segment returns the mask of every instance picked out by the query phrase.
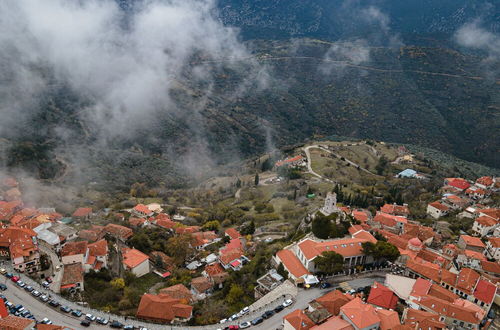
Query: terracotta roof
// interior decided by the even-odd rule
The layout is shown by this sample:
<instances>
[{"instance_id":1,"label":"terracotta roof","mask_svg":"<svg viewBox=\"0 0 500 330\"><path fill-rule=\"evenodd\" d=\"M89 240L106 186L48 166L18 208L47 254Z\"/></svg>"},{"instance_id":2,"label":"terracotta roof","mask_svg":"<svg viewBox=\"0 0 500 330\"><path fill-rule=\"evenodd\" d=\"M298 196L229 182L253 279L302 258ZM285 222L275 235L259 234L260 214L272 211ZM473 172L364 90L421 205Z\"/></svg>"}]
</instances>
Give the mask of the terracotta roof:
<instances>
[{"instance_id":1,"label":"terracotta roof","mask_svg":"<svg viewBox=\"0 0 500 330\"><path fill-rule=\"evenodd\" d=\"M13 315L9 315L4 318L0 318L0 328L4 330L23 330L30 327L35 325L35 321L30 319L25 318L17 317Z\"/></svg>"},{"instance_id":2,"label":"terracotta roof","mask_svg":"<svg viewBox=\"0 0 500 330\"><path fill-rule=\"evenodd\" d=\"M470 185L465 179L459 178L447 178L447 183L448 185L456 188L462 190L466 189L470 187Z\"/></svg>"},{"instance_id":3,"label":"terracotta roof","mask_svg":"<svg viewBox=\"0 0 500 330\"><path fill-rule=\"evenodd\" d=\"M417 278L417 279L413 286L412 290L411 295L415 297L426 295L429 291L433 283L429 281L422 278Z\"/></svg>"},{"instance_id":4,"label":"terracotta roof","mask_svg":"<svg viewBox=\"0 0 500 330\"><path fill-rule=\"evenodd\" d=\"M363 223L367 221L368 221L369 216L368 216L367 212L363 211L356 210L352 211L352 215L354 218L355 219Z\"/></svg>"},{"instance_id":5,"label":"terracotta roof","mask_svg":"<svg viewBox=\"0 0 500 330\"><path fill-rule=\"evenodd\" d=\"M96 256L104 256L108 254L108 244L106 240L102 239L94 243L88 244L89 254L89 255Z\"/></svg>"},{"instance_id":6,"label":"terracotta roof","mask_svg":"<svg viewBox=\"0 0 500 330\"><path fill-rule=\"evenodd\" d=\"M205 268L205 272L207 273L208 277L211 277L218 276L225 273L227 274L224 269L221 265L220 263L213 263L215 264L207 265Z\"/></svg>"},{"instance_id":7,"label":"terracotta roof","mask_svg":"<svg viewBox=\"0 0 500 330\"><path fill-rule=\"evenodd\" d=\"M465 292L469 294L471 293L475 286L480 276L477 272L469 268L462 268L459 273L458 276L457 281L456 288L460 289Z\"/></svg>"},{"instance_id":8,"label":"terracotta roof","mask_svg":"<svg viewBox=\"0 0 500 330\"><path fill-rule=\"evenodd\" d=\"M163 267L165 270L172 271L174 267L174 262L173 258L160 251L153 251L149 254L151 255L150 261L151 260L154 262L156 262L156 258L160 258L163 264Z\"/></svg>"},{"instance_id":9,"label":"terracotta roof","mask_svg":"<svg viewBox=\"0 0 500 330\"><path fill-rule=\"evenodd\" d=\"M410 236L419 238L421 241L425 241L432 237L436 237L436 233L434 231L431 227L424 226L416 224L407 223L405 226L404 230L405 234L410 235Z\"/></svg>"},{"instance_id":10,"label":"terracotta roof","mask_svg":"<svg viewBox=\"0 0 500 330\"><path fill-rule=\"evenodd\" d=\"M88 245L87 241L81 241L77 242L69 242L65 244L62 248L61 252L61 256L69 256L81 254L85 255L87 252Z\"/></svg>"},{"instance_id":11,"label":"terracotta roof","mask_svg":"<svg viewBox=\"0 0 500 330\"><path fill-rule=\"evenodd\" d=\"M310 319L302 310L298 309L284 316L283 318L284 322L285 320L296 330L307 330L311 328L315 325L311 319Z\"/></svg>"},{"instance_id":12,"label":"terracotta roof","mask_svg":"<svg viewBox=\"0 0 500 330\"><path fill-rule=\"evenodd\" d=\"M467 258L479 260L479 261L483 260L487 260L485 256L481 253L476 251L468 250L467 249L463 251L464 254Z\"/></svg>"},{"instance_id":13,"label":"terracotta roof","mask_svg":"<svg viewBox=\"0 0 500 330\"><path fill-rule=\"evenodd\" d=\"M359 225L352 225L352 226L348 228L348 232L352 235L359 231L363 230L363 228Z\"/></svg>"},{"instance_id":14,"label":"terracotta roof","mask_svg":"<svg viewBox=\"0 0 500 330\"><path fill-rule=\"evenodd\" d=\"M483 209L479 211L479 212L492 218L498 220L500 220L500 209L498 208L489 208L487 209Z\"/></svg>"},{"instance_id":15,"label":"terracotta roof","mask_svg":"<svg viewBox=\"0 0 500 330\"><path fill-rule=\"evenodd\" d=\"M391 330L400 325L399 314L395 311L388 310L382 309L377 309L375 310L378 315L380 319L380 329L383 330Z\"/></svg>"},{"instance_id":16,"label":"terracotta roof","mask_svg":"<svg viewBox=\"0 0 500 330\"><path fill-rule=\"evenodd\" d=\"M479 216L475 221L479 223L481 225L487 227L491 227L496 225L497 223L498 222L494 219L490 217L486 216Z\"/></svg>"},{"instance_id":17,"label":"terracotta roof","mask_svg":"<svg viewBox=\"0 0 500 330\"><path fill-rule=\"evenodd\" d=\"M3 247L8 248L12 259L20 257L26 257L30 255L33 251L37 250L37 246L33 242L33 237L37 236L36 232L28 228L22 228L14 226L10 226L6 228L0 228L0 246Z\"/></svg>"},{"instance_id":18,"label":"terracotta roof","mask_svg":"<svg viewBox=\"0 0 500 330\"><path fill-rule=\"evenodd\" d=\"M466 245L474 246L478 247L485 248L485 246L483 242L479 238L467 235L461 235L460 238L461 239L466 243Z\"/></svg>"},{"instance_id":19,"label":"terracotta roof","mask_svg":"<svg viewBox=\"0 0 500 330\"><path fill-rule=\"evenodd\" d=\"M205 292L213 287L213 285L208 278L201 276L200 277L194 278L191 281L191 287L195 289L200 294Z\"/></svg>"},{"instance_id":20,"label":"terracotta roof","mask_svg":"<svg viewBox=\"0 0 500 330\"><path fill-rule=\"evenodd\" d=\"M395 227L397 222L407 223L407 219L405 217L388 214L381 212L377 212L377 213L373 220L382 224L388 227Z\"/></svg>"},{"instance_id":21,"label":"terracotta roof","mask_svg":"<svg viewBox=\"0 0 500 330\"><path fill-rule=\"evenodd\" d=\"M342 306L354 298L350 295L345 294L338 290L334 290L320 297L315 300L317 302L327 309L330 314L334 315L338 315Z\"/></svg>"},{"instance_id":22,"label":"terracotta roof","mask_svg":"<svg viewBox=\"0 0 500 330\"><path fill-rule=\"evenodd\" d=\"M413 330L418 328L425 329L437 330L441 329L445 329L446 325L442 322L439 321L439 316L438 314L410 308L406 308L406 317L404 321L404 325L411 325Z\"/></svg>"},{"instance_id":23,"label":"terracotta roof","mask_svg":"<svg viewBox=\"0 0 500 330\"><path fill-rule=\"evenodd\" d=\"M180 227L176 227L175 230L177 234L191 234L199 231L201 227L197 226L178 226Z\"/></svg>"},{"instance_id":24,"label":"terracotta roof","mask_svg":"<svg viewBox=\"0 0 500 330\"><path fill-rule=\"evenodd\" d=\"M149 258L147 255L136 249L127 248L123 248L122 250L123 262L127 267L131 269L136 267L147 260L149 260Z\"/></svg>"},{"instance_id":25,"label":"terracotta roof","mask_svg":"<svg viewBox=\"0 0 500 330\"><path fill-rule=\"evenodd\" d=\"M159 219L154 223L159 226L167 229L171 229L175 227L176 225L180 225L179 224L169 219Z\"/></svg>"},{"instance_id":26,"label":"terracotta roof","mask_svg":"<svg viewBox=\"0 0 500 330\"><path fill-rule=\"evenodd\" d=\"M436 202L429 203L429 205L441 211L448 211L450 208L447 206L438 201L434 201Z\"/></svg>"},{"instance_id":27,"label":"terracotta roof","mask_svg":"<svg viewBox=\"0 0 500 330\"><path fill-rule=\"evenodd\" d=\"M457 275L445 269L442 269L441 274L441 281L447 284L454 286L456 285Z\"/></svg>"},{"instance_id":28,"label":"terracotta roof","mask_svg":"<svg viewBox=\"0 0 500 330\"><path fill-rule=\"evenodd\" d=\"M130 228L115 224L107 224L104 228L103 230L107 233L125 240L129 238L133 235L133 231Z\"/></svg>"},{"instance_id":29,"label":"terracotta roof","mask_svg":"<svg viewBox=\"0 0 500 330\"><path fill-rule=\"evenodd\" d=\"M100 236L98 232L90 230L81 230L80 232L79 230L78 236L81 240L82 239L89 241L96 241L99 237Z\"/></svg>"},{"instance_id":30,"label":"terracotta roof","mask_svg":"<svg viewBox=\"0 0 500 330\"><path fill-rule=\"evenodd\" d=\"M285 159L285 160L278 161L274 164L278 167L279 167L285 164L292 163L296 161L298 161L302 159L303 157L301 155L297 155L297 156L290 158Z\"/></svg>"},{"instance_id":31,"label":"terracotta roof","mask_svg":"<svg viewBox=\"0 0 500 330\"><path fill-rule=\"evenodd\" d=\"M388 214L397 215L409 215L410 213L408 206L404 205L389 204L385 204L380 208L380 212L381 211Z\"/></svg>"},{"instance_id":32,"label":"terracotta roof","mask_svg":"<svg viewBox=\"0 0 500 330\"><path fill-rule=\"evenodd\" d=\"M152 213L146 205L142 204L137 204L133 209L138 212L143 214L147 215L151 213Z\"/></svg>"},{"instance_id":33,"label":"terracotta roof","mask_svg":"<svg viewBox=\"0 0 500 330\"><path fill-rule=\"evenodd\" d=\"M354 327L349 323L338 316L334 316L336 317L331 317L325 322L319 325L316 325L311 328L311 330L333 330L331 329L340 330L354 330Z\"/></svg>"},{"instance_id":34,"label":"terracotta roof","mask_svg":"<svg viewBox=\"0 0 500 330\"><path fill-rule=\"evenodd\" d=\"M429 291L428 290L428 295L430 295L447 301L452 302L459 298L459 296L448 290L447 289L436 284L432 284Z\"/></svg>"},{"instance_id":35,"label":"terracotta roof","mask_svg":"<svg viewBox=\"0 0 500 330\"><path fill-rule=\"evenodd\" d=\"M160 290L160 293L165 294L174 299L185 300L186 302L187 303L192 300L192 294L190 290L182 284L176 284L178 285L171 286Z\"/></svg>"},{"instance_id":36,"label":"terracotta roof","mask_svg":"<svg viewBox=\"0 0 500 330\"><path fill-rule=\"evenodd\" d=\"M281 261L286 269L295 277L298 278L304 275L309 274L310 274L293 252L285 249L286 250L281 250L277 252L277 256Z\"/></svg>"},{"instance_id":37,"label":"terracotta roof","mask_svg":"<svg viewBox=\"0 0 500 330\"><path fill-rule=\"evenodd\" d=\"M490 242L490 243L492 247L496 248L500 248L500 237L492 237L487 240Z\"/></svg>"},{"instance_id":38,"label":"terracotta roof","mask_svg":"<svg viewBox=\"0 0 500 330\"><path fill-rule=\"evenodd\" d=\"M437 283L441 282L440 281L440 268L438 265L431 263L419 258L414 259L416 260L408 259L406 266L413 271Z\"/></svg>"},{"instance_id":39,"label":"terracotta roof","mask_svg":"<svg viewBox=\"0 0 500 330\"><path fill-rule=\"evenodd\" d=\"M143 218L131 217L129 219L129 224L132 226L137 227L143 225L146 221L147 220Z\"/></svg>"},{"instance_id":40,"label":"terracotta roof","mask_svg":"<svg viewBox=\"0 0 500 330\"><path fill-rule=\"evenodd\" d=\"M229 228L225 230L225 235L227 235L231 238L229 239L236 239L241 237L241 234L234 228Z\"/></svg>"},{"instance_id":41,"label":"terracotta roof","mask_svg":"<svg viewBox=\"0 0 500 330\"><path fill-rule=\"evenodd\" d=\"M390 243L397 247L401 249L406 249L408 245L408 239L404 239L406 238L400 236L394 235L395 236L390 236L388 239L388 243Z\"/></svg>"},{"instance_id":42,"label":"terracotta roof","mask_svg":"<svg viewBox=\"0 0 500 330\"><path fill-rule=\"evenodd\" d=\"M490 282L483 279L480 279L477 283L477 285L474 291L474 297L475 297L481 301L487 303L487 304L491 304L494 298L497 291L497 287L493 284Z\"/></svg>"},{"instance_id":43,"label":"terracotta roof","mask_svg":"<svg viewBox=\"0 0 500 330\"><path fill-rule=\"evenodd\" d=\"M74 284L78 283L83 282L84 278L83 277L83 267L81 263L72 263L74 264L70 264L64 265L64 267L63 274L61 282L61 287L70 284Z\"/></svg>"},{"instance_id":44,"label":"terracotta roof","mask_svg":"<svg viewBox=\"0 0 500 330\"><path fill-rule=\"evenodd\" d=\"M356 327L361 329L369 327L381 322L380 319L373 306L368 304L363 303L361 299L357 297L340 308L342 314L350 320Z\"/></svg>"},{"instance_id":45,"label":"terracotta roof","mask_svg":"<svg viewBox=\"0 0 500 330\"><path fill-rule=\"evenodd\" d=\"M487 272L498 274L500 274L500 265L498 262L494 262L486 261L482 260L481 263L482 269Z\"/></svg>"},{"instance_id":46,"label":"terracotta roof","mask_svg":"<svg viewBox=\"0 0 500 330\"><path fill-rule=\"evenodd\" d=\"M74 217L84 217L90 215L92 212L92 208L78 208L73 214Z\"/></svg>"},{"instance_id":47,"label":"terracotta roof","mask_svg":"<svg viewBox=\"0 0 500 330\"><path fill-rule=\"evenodd\" d=\"M478 317L477 310L467 307L462 306L460 302L453 303L431 296L425 296L420 298L420 299L417 303L437 313L438 314L443 315L459 320L470 323L477 324L483 319Z\"/></svg>"},{"instance_id":48,"label":"terracotta roof","mask_svg":"<svg viewBox=\"0 0 500 330\"><path fill-rule=\"evenodd\" d=\"M375 281L370 291L369 298L368 296L367 303L368 303L387 309L395 309L397 304L398 299L396 295L390 289L379 283Z\"/></svg>"},{"instance_id":49,"label":"terracotta roof","mask_svg":"<svg viewBox=\"0 0 500 330\"><path fill-rule=\"evenodd\" d=\"M147 319L166 323L170 322L176 318L182 318L187 319L191 317L192 311L192 306L182 304L179 299L175 299L163 294L156 295L150 294L144 294L142 297L136 314L137 318L143 319Z\"/></svg>"},{"instance_id":50,"label":"terracotta roof","mask_svg":"<svg viewBox=\"0 0 500 330\"><path fill-rule=\"evenodd\" d=\"M202 246L209 243L213 242L214 240L218 238L217 233L216 235L214 231L207 231L203 232L196 232L192 234L191 235L193 239L192 243L191 243L193 247Z\"/></svg>"},{"instance_id":51,"label":"terracotta roof","mask_svg":"<svg viewBox=\"0 0 500 330\"><path fill-rule=\"evenodd\" d=\"M302 251L302 252L308 260L314 259L316 257L326 251L333 251L345 257L355 256L362 255L362 248L361 244L368 241L366 239L352 238L348 238L346 239L338 239L321 242L314 241L309 239L307 239L298 244L298 246Z\"/></svg>"},{"instance_id":52,"label":"terracotta roof","mask_svg":"<svg viewBox=\"0 0 500 330\"><path fill-rule=\"evenodd\" d=\"M493 184L494 182L492 178L493 177L486 176L485 176L478 178L476 181L476 183L486 186L489 186Z\"/></svg>"}]
</instances>

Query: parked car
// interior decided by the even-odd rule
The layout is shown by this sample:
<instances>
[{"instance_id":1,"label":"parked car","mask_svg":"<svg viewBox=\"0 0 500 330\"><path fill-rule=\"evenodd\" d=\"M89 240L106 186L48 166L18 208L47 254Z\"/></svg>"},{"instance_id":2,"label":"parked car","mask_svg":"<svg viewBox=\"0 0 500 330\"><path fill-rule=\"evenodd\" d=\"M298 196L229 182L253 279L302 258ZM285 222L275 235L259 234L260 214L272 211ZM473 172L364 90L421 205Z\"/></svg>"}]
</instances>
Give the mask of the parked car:
<instances>
[{"instance_id":1,"label":"parked car","mask_svg":"<svg viewBox=\"0 0 500 330\"><path fill-rule=\"evenodd\" d=\"M83 313L79 310L73 310L71 313L71 315L78 317L82 317L81 316Z\"/></svg>"},{"instance_id":2,"label":"parked car","mask_svg":"<svg viewBox=\"0 0 500 330\"><path fill-rule=\"evenodd\" d=\"M0 268L0 274L4 275L5 274L7 273L6 269L4 268Z\"/></svg>"},{"instance_id":3,"label":"parked car","mask_svg":"<svg viewBox=\"0 0 500 330\"><path fill-rule=\"evenodd\" d=\"M274 315L275 314L274 310L269 310L267 311L262 314L262 318L267 319Z\"/></svg>"},{"instance_id":4,"label":"parked car","mask_svg":"<svg viewBox=\"0 0 500 330\"><path fill-rule=\"evenodd\" d=\"M97 317L96 320L96 322L103 325L107 325L109 323L108 319Z\"/></svg>"},{"instance_id":5,"label":"parked car","mask_svg":"<svg viewBox=\"0 0 500 330\"><path fill-rule=\"evenodd\" d=\"M277 313L281 311L285 308L283 305L279 305L275 307L274 312Z\"/></svg>"},{"instance_id":6,"label":"parked car","mask_svg":"<svg viewBox=\"0 0 500 330\"><path fill-rule=\"evenodd\" d=\"M121 328L119 329L123 328L124 325L118 321L114 320L116 321L112 321L110 325L111 328Z\"/></svg>"},{"instance_id":7,"label":"parked car","mask_svg":"<svg viewBox=\"0 0 500 330\"><path fill-rule=\"evenodd\" d=\"M234 314L228 318L228 321L232 321L238 319L239 317L239 315L238 314Z\"/></svg>"},{"instance_id":8,"label":"parked car","mask_svg":"<svg viewBox=\"0 0 500 330\"><path fill-rule=\"evenodd\" d=\"M50 284L46 281L44 281L43 283L42 281L42 286L46 288L49 288Z\"/></svg>"},{"instance_id":9,"label":"parked car","mask_svg":"<svg viewBox=\"0 0 500 330\"><path fill-rule=\"evenodd\" d=\"M67 306L62 306L61 305L60 310L66 313L69 313L73 310Z\"/></svg>"},{"instance_id":10,"label":"parked car","mask_svg":"<svg viewBox=\"0 0 500 330\"><path fill-rule=\"evenodd\" d=\"M86 314L85 316L85 320L86 319L90 321L95 321L96 319L96 317L94 315L90 314Z\"/></svg>"},{"instance_id":11,"label":"parked car","mask_svg":"<svg viewBox=\"0 0 500 330\"><path fill-rule=\"evenodd\" d=\"M28 287L27 285L24 289L29 292L31 292L35 289L33 287L28 285Z\"/></svg>"},{"instance_id":12,"label":"parked car","mask_svg":"<svg viewBox=\"0 0 500 330\"><path fill-rule=\"evenodd\" d=\"M4 275L8 278L12 278L14 275L11 273L7 273Z\"/></svg>"},{"instance_id":13,"label":"parked car","mask_svg":"<svg viewBox=\"0 0 500 330\"><path fill-rule=\"evenodd\" d=\"M248 307L244 307L240 312L241 315L245 315L245 314L249 313L249 307L247 306Z\"/></svg>"},{"instance_id":14,"label":"parked car","mask_svg":"<svg viewBox=\"0 0 500 330\"><path fill-rule=\"evenodd\" d=\"M35 290L34 290L30 293L35 297L39 297L41 294L39 291Z\"/></svg>"},{"instance_id":15,"label":"parked car","mask_svg":"<svg viewBox=\"0 0 500 330\"><path fill-rule=\"evenodd\" d=\"M21 315L21 316L26 318L27 316L27 315L31 314L29 310L25 310L19 314Z\"/></svg>"},{"instance_id":16,"label":"parked car","mask_svg":"<svg viewBox=\"0 0 500 330\"><path fill-rule=\"evenodd\" d=\"M293 304L293 301L290 299L288 299L284 301L282 305L284 306L282 307L287 307Z\"/></svg>"},{"instance_id":17,"label":"parked car","mask_svg":"<svg viewBox=\"0 0 500 330\"><path fill-rule=\"evenodd\" d=\"M239 325L230 325L228 328L228 330L238 330L240 329Z\"/></svg>"},{"instance_id":18,"label":"parked car","mask_svg":"<svg viewBox=\"0 0 500 330\"><path fill-rule=\"evenodd\" d=\"M40 323L45 324L52 324L52 323L48 318L44 318Z\"/></svg>"},{"instance_id":19,"label":"parked car","mask_svg":"<svg viewBox=\"0 0 500 330\"><path fill-rule=\"evenodd\" d=\"M253 325L256 325L261 323L265 320L263 318L259 317L251 321L252 326Z\"/></svg>"},{"instance_id":20,"label":"parked car","mask_svg":"<svg viewBox=\"0 0 500 330\"><path fill-rule=\"evenodd\" d=\"M223 324L227 322L229 320L227 319L223 319L221 320L220 320L219 324Z\"/></svg>"},{"instance_id":21,"label":"parked car","mask_svg":"<svg viewBox=\"0 0 500 330\"><path fill-rule=\"evenodd\" d=\"M125 330L133 330L136 328L132 325L127 325L122 328Z\"/></svg>"},{"instance_id":22,"label":"parked car","mask_svg":"<svg viewBox=\"0 0 500 330\"><path fill-rule=\"evenodd\" d=\"M89 320L83 319L85 320L82 320L80 324L83 326L88 327L89 327L91 323Z\"/></svg>"},{"instance_id":23,"label":"parked car","mask_svg":"<svg viewBox=\"0 0 500 330\"><path fill-rule=\"evenodd\" d=\"M15 275L11 276L11 281L13 282L17 282L21 279L20 278L19 276L13 276Z\"/></svg>"},{"instance_id":24,"label":"parked car","mask_svg":"<svg viewBox=\"0 0 500 330\"><path fill-rule=\"evenodd\" d=\"M4 291L7 290L7 286L5 284L1 283L0 284L0 290Z\"/></svg>"},{"instance_id":25,"label":"parked car","mask_svg":"<svg viewBox=\"0 0 500 330\"><path fill-rule=\"evenodd\" d=\"M27 285L22 281L20 280L15 283L20 287L23 288Z\"/></svg>"},{"instance_id":26,"label":"parked car","mask_svg":"<svg viewBox=\"0 0 500 330\"><path fill-rule=\"evenodd\" d=\"M330 288L331 286L331 284L327 282L324 282L320 284L320 288L323 289Z\"/></svg>"},{"instance_id":27,"label":"parked car","mask_svg":"<svg viewBox=\"0 0 500 330\"><path fill-rule=\"evenodd\" d=\"M252 324L250 322L246 321L247 322L244 322L239 325L241 329L249 328Z\"/></svg>"},{"instance_id":28,"label":"parked car","mask_svg":"<svg viewBox=\"0 0 500 330\"><path fill-rule=\"evenodd\" d=\"M46 280L49 284L53 282L52 281L51 277L47 277Z\"/></svg>"},{"instance_id":29,"label":"parked car","mask_svg":"<svg viewBox=\"0 0 500 330\"><path fill-rule=\"evenodd\" d=\"M49 297L46 295L42 295L38 298L42 301L45 302L45 303L49 301Z\"/></svg>"},{"instance_id":30,"label":"parked car","mask_svg":"<svg viewBox=\"0 0 500 330\"><path fill-rule=\"evenodd\" d=\"M55 300L51 300L49 303L49 305L54 306L52 307L57 307L61 304Z\"/></svg>"},{"instance_id":31,"label":"parked car","mask_svg":"<svg viewBox=\"0 0 500 330\"><path fill-rule=\"evenodd\" d=\"M0 294L0 299L2 299L4 303L7 302L7 299L4 295Z\"/></svg>"}]
</instances>

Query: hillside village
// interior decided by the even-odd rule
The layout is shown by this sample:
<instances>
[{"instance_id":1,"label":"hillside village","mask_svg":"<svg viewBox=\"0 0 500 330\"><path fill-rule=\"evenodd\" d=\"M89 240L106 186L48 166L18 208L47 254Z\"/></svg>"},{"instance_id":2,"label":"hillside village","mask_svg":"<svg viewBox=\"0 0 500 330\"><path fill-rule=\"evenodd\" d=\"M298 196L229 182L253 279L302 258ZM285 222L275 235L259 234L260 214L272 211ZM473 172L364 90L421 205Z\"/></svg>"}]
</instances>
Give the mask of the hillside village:
<instances>
[{"instance_id":1,"label":"hillside village","mask_svg":"<svg viewBox=\"0 0 500 330\"><path fill-rule=\"evenodd\" d=\"M0 254L15 273L21 273L37 281L65 299L141 321L161 324L196 325L220 323L239 325L247 313L253 317L247 326L256 326L283 309L278 307L259 316L259 301L267 301L283 288L293 287L297 290L321 289L321 293L304 308L294 308L293 301L285 306L292 309L280 321L282 329L485 329L493 323L500 302L500 210L497 203L500 189L500 178L485 176L470 180L458 177L446 178L431 193L424 188L435 184L434 175L423 166L411 166L417 162L406 149L353 144L354 148L373 149L373 160L367 159L360 165L355 153L325 145L270 162L253 162L263 171L240 176L234 187L234 197L221 199L222 211L210 206L211 214L199 207L172 207L172 198L166 203L144 199L128 207L98 209L89 205L76 208L69 214L61 214L54 208L23 204L23 185L11 176L1 180L0 221ZM360 173L355 179L357 186L372 186L371 191L345 184L315 165L329 156ZM377 197L381 184L373 178L401 184L410 183L424 192L417 203L392 187L385 197ZM357 290L339 286L339 279L366 276L371 272L384 272L384 279ZM270 188L275 192L266 201L245 200L245 195L265 196ZM393 155L381 164L381 150L389 150Z\"/></svg>"}]
</instances>

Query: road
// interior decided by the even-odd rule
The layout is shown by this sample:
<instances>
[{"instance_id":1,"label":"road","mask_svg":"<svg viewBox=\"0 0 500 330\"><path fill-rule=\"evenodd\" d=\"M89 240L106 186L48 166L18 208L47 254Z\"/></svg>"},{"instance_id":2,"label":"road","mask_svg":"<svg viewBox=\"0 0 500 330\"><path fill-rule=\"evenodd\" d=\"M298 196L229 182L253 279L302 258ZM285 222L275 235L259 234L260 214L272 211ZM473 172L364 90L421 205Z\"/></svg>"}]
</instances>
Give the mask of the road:
<instances>
[{"instance_id":1,"label":"road","mask_svg":"<svg viewBox=\"0 0 500 330\"><path fill-rule=\"evenodd\" d=\"M311 146L308 146L304 148L304 150L306 154L307 160L307 164L308 172L313 175L319 178L329 182L333 182L332 180L325 178L319 174L315 172L314 171L312 168L312 159L310 155L309 149L312 148L320 148L319 146L315 145Z\"/></svg>"},{"instance_id":2,"label":"road","mask_svg":"<svg viewBox=\"0 0 500 330\"><path fill-rule=\"evenodd\" d=\"M327 293L333 289L327 289L313 288L306 290L300 290L298 295L294 304L261 323L259 326L251 327L251 329L272 330L281 328L283 317L288 314L297 309L304 309L308 306L309 302ZM370 286L376 281L384 283L385 278L381 276L377 277L363 278L353 280L348 282L349 286L354 289L356 289L367 286Z\"/></svg>"},{"instance_id":3,"label":"road","mask_svg":"<svg viewBox=\"0 0 500 330\"><path fill-rule=\"evenodd\" d=\"M63 274L63 265L56 253L50 248L47 247L43 244L39 244L39 248L41 251L49 256L51 260L51 265L53 273L52 283L50 285L50 289L55 292L58 293L60 292L60 286Z\"/></svg>"},{"instance_id":4,"label":"road","mask_svg":"<svg viewBox=\"0 0 500 330\"><path fill-rule=\"evenodd\" d=\"M20 288L15 284L6 278L2 276L2 282L6 284L8 288L7 290L1 293L6 296L9 301L15 304L21 304L33 314L37 320L41 320L46 317L52 321L55 325L66 326L76 329L83 328L80 324L82 318L78 319L67 314L63 314L58 310L55 309L35 298L29 293L23 289ZM105 327L94 324L87 329L101 329Z\"/></svg>"}]
</instances>

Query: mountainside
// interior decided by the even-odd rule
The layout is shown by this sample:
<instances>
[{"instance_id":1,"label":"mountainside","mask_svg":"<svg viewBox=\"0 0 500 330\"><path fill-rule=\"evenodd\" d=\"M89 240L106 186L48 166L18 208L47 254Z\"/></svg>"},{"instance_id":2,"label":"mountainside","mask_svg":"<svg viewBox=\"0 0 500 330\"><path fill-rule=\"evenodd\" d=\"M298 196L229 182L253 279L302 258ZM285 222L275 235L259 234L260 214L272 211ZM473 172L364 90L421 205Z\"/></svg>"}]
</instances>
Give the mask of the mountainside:
<instances>
[{"instance_id":1,"label":"mountainside","mask_svg":"<svg viewBox=\"0 0 500 330\"><path fill-rule=\"evenodd\" d=\"M312 136L340 135L348 137L367 138L419 145L440 150L467 160L498 167L499 140L497 135L500 103L500 83L487 76L479 64L481 59L452 50L436 48L404 47L396 50L391 48L369 48L369 57L359 63L342 52L331 52L332 47L346 47L346 45L309 40L290 42L257 42L251 46L258 50L255 56L268 73L267 86L260 89L253 83L244 84L254 67L246 64L249 60L230 66L205 64L215 79L208 95L187 76L170 92L179 111L175 113L158 113L154 122L137 136L112 141L103 150L94 144L93 128L74 115L79 109L79 101L71 99L68 93L55 87L43 111L29 124L36 128L36 136L27 130L20 143L14 144L7 155L7 164L15 165L47 167L54 172L54 153L79 165L78 174L87 182L98 181L102 178L121 188L137 181L155 184L160 176L168 186L176 186L185 182L175 169L185 174L202 173L213 164L236 160L280 146L304 141ZM57 139L57 131L63 124L71 138L64 141ZM201 104L202 108L193 110L193 104ZM235 95L235 86L243 90Z\"/></svg>"},{"instance_id":2,"label":"mountainside","mask_svg":"<svg viewBox=\"0 0 500 330\"><path fill-rule=\"evenodd\" d=\"M322 38L334 40L365 36L372 34L381 33L380 29L374 31L381 21L386 28L400 34L404 40L419 41L423 42L430 36L436 36L443 42L443 36L450 36L462 25L471 21L480 19L489 31L498 33L500 29L500 3L492 1L445 0L441 1L425 0L410 0L406 1L386 0L353 1L339 0L277 0L273 1L259 0L220 0L218 4L221 19L225 24L240 27L245 38L274 38L307 37Z\"/></svg>"}]
</instances>

